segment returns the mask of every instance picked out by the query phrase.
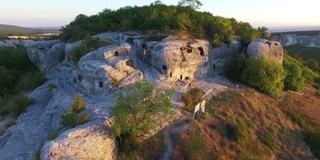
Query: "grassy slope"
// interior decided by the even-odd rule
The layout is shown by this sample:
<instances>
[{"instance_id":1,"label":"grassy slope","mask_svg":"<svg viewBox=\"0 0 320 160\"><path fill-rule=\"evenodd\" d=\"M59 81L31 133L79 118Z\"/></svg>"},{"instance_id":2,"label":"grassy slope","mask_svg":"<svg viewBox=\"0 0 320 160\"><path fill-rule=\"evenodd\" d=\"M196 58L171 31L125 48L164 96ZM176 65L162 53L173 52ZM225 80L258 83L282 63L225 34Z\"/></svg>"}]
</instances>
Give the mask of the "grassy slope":
<instances>
[{"instance_id":1,"label":"grassy slope","mask_svg":"<svg viewBox=\"0 0 320 160\"><path fill-rule=\"evenodd\" d=\"M31 34L33 30L34 29L29 28L16 26L10 25L8 25L0 24L0 34Z\"/></svg>"},{"instance_id":2,"label":"grassy slope","mask_svg":"<svg viewBox=\"0 0 320 160\"><path fill-rule=\"evenodd\" d=\"M319 113L320 105L320 100L315 97L313 93L307 93L303 96L289 94L289 97L294 96L292 101L285 101L280 104L275 100L265 95L256 92L252 90L242 90L238 91L228 91L216 96L207 104L206 113L192 122L189 126L180 136L174 152L174 159L181 159L182 156L185 159L308 159L307 147L303 136L306 130L290 119L286 111L291 111L299 115L301 119L307 116L313 117L312 121L309 119L304 119L304 124L320 122L320 117ZM200 143L199 142L204 144L200 146L196 144ZM320 129L320 124L319 127L314 129ZM283 106L290 105L286 107Z\"/></svg>"}]
</instances>

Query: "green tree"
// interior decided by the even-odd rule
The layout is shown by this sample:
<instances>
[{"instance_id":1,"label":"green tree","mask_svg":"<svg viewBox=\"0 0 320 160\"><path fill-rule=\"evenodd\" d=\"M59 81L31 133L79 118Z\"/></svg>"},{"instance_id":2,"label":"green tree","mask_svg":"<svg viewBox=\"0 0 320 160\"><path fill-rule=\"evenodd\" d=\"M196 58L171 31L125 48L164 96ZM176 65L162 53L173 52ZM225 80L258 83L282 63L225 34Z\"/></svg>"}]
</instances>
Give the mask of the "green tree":
<instances>
[{"instance_id":1,"label":"green tree","mask_svg":"<svg viewBox=\"0 0 320 160\"><path fill-rule=\"evenodd\" d=\"M240 81L240 76L241 76L243 71L245 67L245 63L246 55L244 54L238 54L229 59L226 64L226 76L230 79L236 81Z\"/></svg>"},{"instance_id":2,"label":"green tree","mask_svg":"<svg viewBox=\"0 0 320 160\"><path fill-rule=\"evenodd\" d=\"M200 8L203 4L198 0L180 0L178 3L179 6L189 6L195 9L200 9Z\"/></svg>"},{"instance_id":3,"label":"green tree","mask_svg":"<svg viewBox=\"0 0 320 160\"><path fill-rule=\"evenodd\" d=\"M245 45L248 45L256 36L256 30L248 23L240 22L239 25L239 27L237 31L236 30L236 35L237 35L241 38L241 42Z\"/></svg>"},{"instance_id":4,"label":"green tree","mask_svg":"<svg viewBox=\"0 0 320 160\"><path fill-rule=\"evenodd\" d=\"M256 38L269 39L271 38L271 35L267 32L268 30L268 28L267 28L263 26L264 27L258 27L256 31Z\"/></svg>"},{"instance_id":5,"label":"green tree","mask_svg":"<svg viewBox=\"0 0 320 160\"><path fill-rule=\"evenodd\" d=\"M317 61L314 59L308 59L305 61L305 65L307 66L314 71L319 71L319 65L318 61Z\"/></svg>"},{"instance_id":6,"label":"green tree","mask_svg":"<svg viewBox=\"0 0 320 160\"><path fill-rule=\"evenodd\" d=\"M302 75L302 65L296 60L288 56L284 61L283 65L285 70L287 71L287 75L284 82L285 88L287 90L299 91L303 89L304 87L304 78Z\"/></svg>"},{"instance_id":7,"label":"green tree","mask_svg":"<svg viewBox=\"0 0 320 160\"><path fill-rule=\"evenodd\" d=\"M249 85L262 92L267 94L272 97L277 98L280 94L281 91L284 87L284 80L286 76L286 72L282 66L278 63L271 59L264 57L260 58L247 58L245 62L245 68L240 78L242 82L243 82Z\"/></svg>"},{"instance_id":8,"label":"green tree","mask_svg":"<svg viewBox=\"0 0 320 160\"><path fill-rule=\"evenodd\" d=\"M116 102L115 106L111 107L111 115L114 116L114 124L112 127L112 132L115 137L120 137L120 139L130 138L134 139L140 135L143 134L156 126L155 116L160 113L169 114L170 109L172 109L173 105L171 101L173 95L173 91L164 91L158 88L155 88L155 84L150 82L140 82L136 84L128 87L124 91L119 93L116 97Z\"/></svg>"}]
</instances>

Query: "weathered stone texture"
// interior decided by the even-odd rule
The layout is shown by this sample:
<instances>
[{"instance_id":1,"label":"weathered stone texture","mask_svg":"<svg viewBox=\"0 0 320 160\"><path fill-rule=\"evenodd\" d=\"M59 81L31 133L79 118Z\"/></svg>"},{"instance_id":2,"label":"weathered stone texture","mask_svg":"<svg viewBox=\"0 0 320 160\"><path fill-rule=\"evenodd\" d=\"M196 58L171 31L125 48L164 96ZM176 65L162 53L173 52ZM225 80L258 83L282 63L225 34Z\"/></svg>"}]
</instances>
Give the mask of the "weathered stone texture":
<instances>
[{"instance_id":1,"label":"weathered stone texture","mask_svg":"<svg viewBox=\"0 0 320 160\"><path fill-rule=\"evenodd\" d=\"M270 41L262 39L255 39L254 41L249 44L247 50L247 54L251 57L260 57L264 56L268 58L271 58L282 64L283 58L283 49L282 44L276 41Z\"/></svg>"}]
</instances>

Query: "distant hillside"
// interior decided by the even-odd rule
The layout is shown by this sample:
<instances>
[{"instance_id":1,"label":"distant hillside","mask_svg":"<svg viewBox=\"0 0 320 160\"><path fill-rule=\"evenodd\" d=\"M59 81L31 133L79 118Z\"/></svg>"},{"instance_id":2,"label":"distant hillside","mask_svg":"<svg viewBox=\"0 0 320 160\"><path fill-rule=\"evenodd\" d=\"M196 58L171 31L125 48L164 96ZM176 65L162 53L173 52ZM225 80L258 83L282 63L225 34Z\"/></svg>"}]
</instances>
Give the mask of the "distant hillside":
<instances>
[{"instance_id":1,"label":"distant hillside","mask_svg":"<svg viewBox=\"0 0 320 160\"><path fill-rule=\"evenodd\" d=\"M33 30L34 29L29 28L16 26L10 25L0 24L0 34L31 34Z\"/></svg>"},{"instance_id":2,"label":"distant hillside","mask_svg":"<svg viewBox=\"0 0 320 160\"><path fill-rule=\"evenodd\" d=\"M45 28L31 28L16 26L12 25L0 24L0 34L8 35L9 34L24 34L22 35L29 34L35 34L52 33L59 33L59 29L58 27L54 27L50 28L49 27Z\"/></svg>"}]
</instances>

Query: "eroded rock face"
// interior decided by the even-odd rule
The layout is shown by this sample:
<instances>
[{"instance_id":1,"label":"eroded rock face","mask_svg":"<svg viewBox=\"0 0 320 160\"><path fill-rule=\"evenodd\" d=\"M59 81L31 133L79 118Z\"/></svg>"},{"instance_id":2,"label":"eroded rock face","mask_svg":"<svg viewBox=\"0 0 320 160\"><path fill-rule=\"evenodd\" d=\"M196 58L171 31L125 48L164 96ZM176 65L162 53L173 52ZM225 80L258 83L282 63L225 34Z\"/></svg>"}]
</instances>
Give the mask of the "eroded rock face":
<instances>
[{"instance_id":1,"label":"eroded rock face","mask_svg":"<svg viewBox=\"0 0 320 160\"><path fill-rule=\"evenodd\" d=\"M296 45L296 44L305 46L310 47L315 47L320 48L320 35L308 36L301 36L294 34L287 34L282 37L282 42L284 46Z\"/></svg>"},{"instance_id":2,"label":"eroded rock face","mask_svg":"<svg viewBox=\"0 0 320 160\"><path fill-rule=\"evenodd\" d=\"M210 67L208 60L209 52L209 44L207 41L199 40L194 40L193 42L185 41L169 41L159 42L137 43L136 46L141 47L142 59L148 59L153 67L154 67L161 73L168 76L167 77L170 81L182 80L192 80L198 78L205 77Z\"/></svg>"},{"instance_id":3,"label":"eroded rock face","mask_svg":"<svg viewBox=\"0 0 320 160\"><path fill-rule=\"evenodd\" d=\"M282 64L283 58L283 49L282 44L276 41L270 41L262 39L255 39L254 41L249 44L247 50L247 54L251 57L260 57L264 56L270 58L271 58Z\"/></svg>"},{"instance_id":4,"label":"eroded rock face","mask_svg":"<svg viewBox=\"0 0 320 160\"><path fill-rule=\"evenodd\" d=\"M49 70L56 66L64 60L65 56L64 52L65 46L66 45L58 40L52 40L50 41L39 41L34 43L28 47L28 55L32 63L34 63L39 69L41 71L45 73L51 71Z\"/></svg>"},{"instance_id":5,"label":"eroded rock face","mask_svg":"<svg viewBox=\"0 0 320 160\"><path fill-rule=\"evenodd\" d=\"M83 160L92 159L107 160L111 160L116 159L116 148L115 141L110 137L106 131L106 129L100 126L94 125L89 125L85 126L80 126L76 128L63 132L59 137L52 141L46 142L41 150L41 160L51 160L70 159Z\"/></svg>"},{"instance_id":6,"label":"eroded rock face","mask_svg":"<svg viewBox=\"0 0 320 160\"><path fill-rule=\"evenodd\" d=\"M121 45L113 45L99 48L98 50L89 53L82 57L78 63L79 75L75 76L77 82L86 88L90 93L95 94L108 91L110 89L116 87L123 87L126 85L134 83L143 79L143 75L141 71L134 68L137 66L136 55L131 52L131 45L125 43Z\"/></svg>"}]
</instances>

